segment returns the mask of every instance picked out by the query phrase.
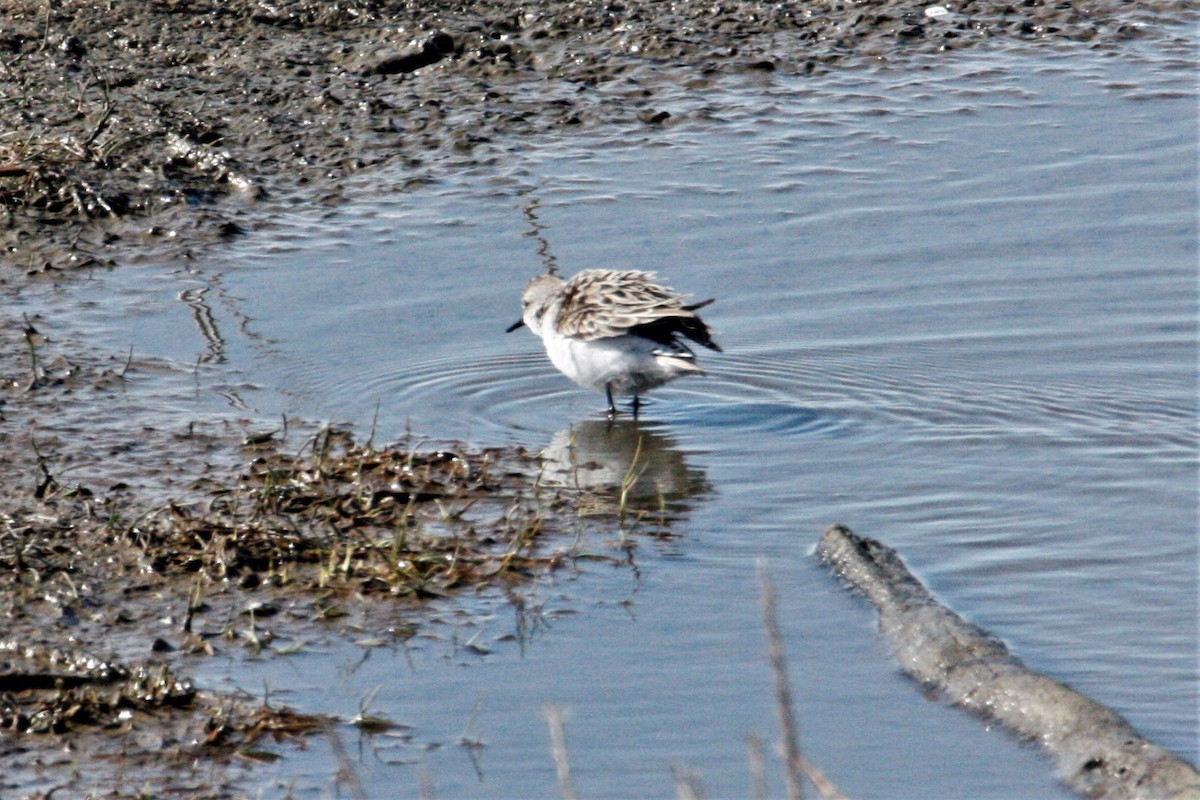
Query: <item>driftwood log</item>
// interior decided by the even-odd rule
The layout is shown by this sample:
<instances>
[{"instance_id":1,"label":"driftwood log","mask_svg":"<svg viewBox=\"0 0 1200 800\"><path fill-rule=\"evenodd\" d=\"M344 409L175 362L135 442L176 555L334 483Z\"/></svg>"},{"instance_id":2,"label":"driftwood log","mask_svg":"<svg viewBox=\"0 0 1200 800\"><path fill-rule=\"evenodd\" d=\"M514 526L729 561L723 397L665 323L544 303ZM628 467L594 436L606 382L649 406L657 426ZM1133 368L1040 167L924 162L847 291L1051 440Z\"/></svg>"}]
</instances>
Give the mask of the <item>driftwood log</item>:
<instances>
[{"instance_id":1,"label":"driftwood log","mask_svg":"<svg viewBox=\"0 0 1200 800\"><path fill-rule=\"evenodd\" d=\"M816 555L869 600L878 610L881 630L890 641L902 668L914 679L949 700L1038 743L1056 763L1063 783L1083 797L1105 800L1200 800L1200 773L1183 759L1144 738L1120 715L1058 681L1028 669L1002 642L939 603L907 568L895 551L872 539L862 537L837 524L823 533Z\"/></svg>"}]
</instances>

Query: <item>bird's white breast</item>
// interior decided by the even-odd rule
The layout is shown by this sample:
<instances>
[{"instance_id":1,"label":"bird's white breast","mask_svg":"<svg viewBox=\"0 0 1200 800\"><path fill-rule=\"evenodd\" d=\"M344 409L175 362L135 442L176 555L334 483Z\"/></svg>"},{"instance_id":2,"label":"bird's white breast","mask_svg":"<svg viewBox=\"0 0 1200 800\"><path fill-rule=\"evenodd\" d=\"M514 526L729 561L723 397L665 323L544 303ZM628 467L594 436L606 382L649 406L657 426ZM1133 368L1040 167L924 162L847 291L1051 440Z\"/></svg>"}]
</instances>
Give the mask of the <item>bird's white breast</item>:
<instances>
[{"instance_id":1,"label":"bird's white breast","mask_svg":"<svg viewBox=\"0 0 1200 800\"><path fill-rule=\"evenodd\" d=\"M615 394L629 394L643 391L661 385L678 375L681 371L658 359L659 346L648 340L630 335L587 340L580 340L558 334L551 325L543 328L543 338L548 356L555 367L574 382L601 391L610 385Z\"/></svg>"}]
</instances>

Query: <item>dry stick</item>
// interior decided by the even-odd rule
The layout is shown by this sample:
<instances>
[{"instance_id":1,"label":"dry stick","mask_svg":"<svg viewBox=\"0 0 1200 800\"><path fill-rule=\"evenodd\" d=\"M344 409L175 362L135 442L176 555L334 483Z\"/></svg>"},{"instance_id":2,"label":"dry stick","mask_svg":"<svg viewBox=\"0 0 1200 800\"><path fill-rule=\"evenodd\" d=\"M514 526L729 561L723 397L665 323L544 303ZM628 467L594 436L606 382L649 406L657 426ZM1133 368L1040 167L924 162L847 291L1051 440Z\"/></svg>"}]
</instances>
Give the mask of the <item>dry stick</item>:
<instances>
[{"instance_id":1,"label":"dry stick","mask_svg":"<svg viewBox=\"0 0 1200 800\"><path fill-rule=\"evenodd\" d=\"M332 752L338 764L338 770L335 785L340 782L348 787L353 797L357 800L364 800L367 796L358 773L353 762L348 755L344 745L337 730L331 722L324 727L324 731L328 740Z\"/></svg>"},{"instance_id":2,"label":"dry stick","mask_svg":"<svg viewBox=\"0 0 1200 800\"><path fill-rule=\"evenodd\" d=\"M107 80L105 76L93 67L93 72L100 81L103 90L104 104L104 108L102 114L89 135L84 141L82 146L85 154L90 150L91 146L107 124L111 117L113 109L110 94L110 88Z\"/></svg>"},{"instance_id":3,"label":"dry stick","mask_svg":"<svg viewBox=\"0 0 1200 800\"><path fill-rule=\"evenodd\" d=\"M41 482L38 485L34 492L34 497L38 499L43 499L51 489L60 485L57 481L47 465L48 459L40 452L31 428L29 440L31 447L35 454L38 466L43 475Z\"/></svg>"},{"instance_id":4,"label":"dry stick","mask_svg":"<svg viewBox=\"0 0 1200 800\"><path fill-rule=\"evenodd\" d=\"M908 568L896 551L876 540L857 535L842 525L833 525L823 535L815 555L867 598L878 611L880 629L893 647L900 665L922 688L935 690L948 700L1037 743L1055 760L1064 783L1081 796L1098 800L1179 800L1200 798L1200 772L1182 758L1145 739L1121 715L1048 676L1031 671L1003 642L940 603Z\"/></svg>"},{"instance_id":5,"label":"dry stick","mask_svg":"<svg viewBox=\"0 0 1200 800\"><path fill-rule=\"evenodd\" d=\"M767 800L768 795L763 742L761 737L754 733L748 733L746 738L752 789L755 800Z\"/></svg>"},{"instance_id":6,"label":"dry stick","mask_svg":"<svg viewBox=\"0 0 1200 800\"><path fill-rule=\"evenodd\" d=\"M133 345L130 345L128 356L123 368L122 369L119 374L120 379L124 379L131 365L133 352Z\"/></svg>"},{"instance_id":7,"label":"dry stick","mask_svg":"<svg viewBox=\"0 0 1200 800\"><path fill-rule=\"evenodd\" d=\"M769 581L765 560L759 558L758 571L764 626L768 647L768 654L775 680L777 709L783 734L783 753L786 767L785 776L789 800L802 800L803 796L801 776L805 777L827 800L848 800L820 770L804 758L800 751L798 730L793 710L790 686L778 623L774 590Z\"/></svg>"},{"instance_id":8,"label":"dry stick","mask_svg":"<svg viewBox=\"0 0 1200 800\"><path fill-rule=\"evenodd\" d=\"M776 704L783 737L782 745L785 764L785 780L789 800L803 800L803 790L799 765L800 758L799 738L792 706L792 699L780 634L777 622L777 613L774 591L768 578L765 561L759 558L758 573L764 628L767 640L769 659L774 677L776 693Z\"/></svg>"},{"instance_id":9,"label":"dry stick","mask_svg":"<svg viewBox=\"0 0 1200 800\"><path fill-rule=\"evenodd\" d=\"M51 25L51 17L55 4L47 0L42 39L37 51L41 52L47 47Z\"/></svg>"},{"instance_id":10,"label":"dry stick","mask_svg":"<svg viewBox=\"0 0 1200 800\"><path fill-rule=\"evenodd\" d=\"M555 764L563 800L576 800L576 796L573 788L570 765L566 748L563 720L563 715L560 709L552 704L544 704L543 713L547 720L551 739L551 751Z\"/></svg>"},{"instance_id":11,"label":"dry stick","mask_svg":"<svg viewBox=\"0 0 1200 800\"><path fill-rule=\"evenodd\" d=\"M432 777L427 769L422 769L420 773L420 800L434 800L436 797L436 788Z\"/></svg>"},{"instance_id":12,"label":"dry stick","mask_svg":"<svg viewBox=\"0 0 1200 800\"><path fill-rule=\"evenodd\" d=\"M675 781L676 795L676 800L704 800L706 796L695 770L685 766L674 765L671 769Z\"/></svg>"},{"instance_id":13,"label":"dry stick","mask_svg":"<svg viewBox=\"0 0 1200 800\"><path fill-rule=\"evenodd\" d=\"M39 335L37 330L33 327L28 318L27 314L23 314L25 324L24 335L29 351L31 366L31 379L26 389L34 389L41 385L42 378L44 374L44 370L39 363L35 338Z\"/></svg>"}]
</instances>

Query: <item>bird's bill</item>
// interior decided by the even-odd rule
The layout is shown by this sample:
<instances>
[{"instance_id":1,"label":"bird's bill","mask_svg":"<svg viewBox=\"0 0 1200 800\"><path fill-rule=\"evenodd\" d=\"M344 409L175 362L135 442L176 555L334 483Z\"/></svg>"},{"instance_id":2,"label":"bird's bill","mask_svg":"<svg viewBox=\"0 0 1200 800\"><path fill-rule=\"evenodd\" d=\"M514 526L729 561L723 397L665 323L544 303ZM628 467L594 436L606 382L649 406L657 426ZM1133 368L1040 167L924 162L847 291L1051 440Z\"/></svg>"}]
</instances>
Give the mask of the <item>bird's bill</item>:
<instances>
[{"instance_id":1,"label":"bird's bill","mask_svg":"<svg viewBox=\"0 0 1200 800\"><path fill-rule=\"evenodd\" d=\"M525 324L523 319L519 319L518 321L508 327L505 332L508 333L515 331L521 327Z\"/></svg>"}]
</instances>

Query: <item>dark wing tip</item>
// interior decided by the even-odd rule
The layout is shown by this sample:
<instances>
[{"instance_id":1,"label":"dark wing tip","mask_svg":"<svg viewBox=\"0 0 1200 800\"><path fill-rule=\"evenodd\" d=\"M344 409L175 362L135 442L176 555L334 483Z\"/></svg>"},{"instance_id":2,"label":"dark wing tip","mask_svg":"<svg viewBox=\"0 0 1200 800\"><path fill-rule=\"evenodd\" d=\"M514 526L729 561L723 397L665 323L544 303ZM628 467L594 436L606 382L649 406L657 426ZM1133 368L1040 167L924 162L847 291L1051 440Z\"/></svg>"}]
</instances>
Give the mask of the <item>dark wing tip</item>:
<instances>
[{"instance_id":1,"label":"dark wing tip","mask_svg":"<svg viewBox=\"0 0 1200 800\"><path fill-rule=\"evenodd\" d=\"M697 317L689 316L664 317L629 328L628 333L645 338L666 346L681 346L676 337L682 336L707 348L720 352L721 348L711 338L710 330L704 322Z\"/></svg>"}]
</instances>

